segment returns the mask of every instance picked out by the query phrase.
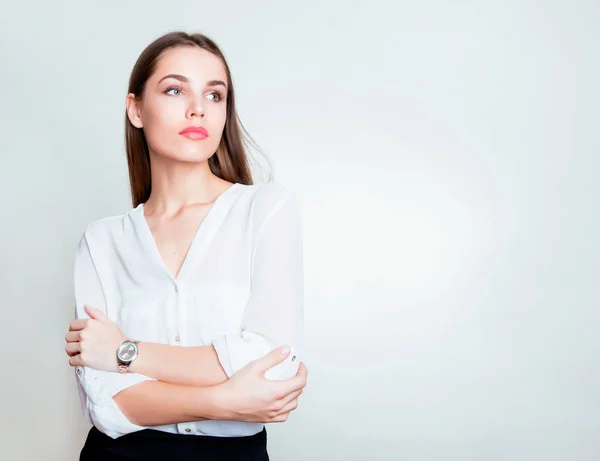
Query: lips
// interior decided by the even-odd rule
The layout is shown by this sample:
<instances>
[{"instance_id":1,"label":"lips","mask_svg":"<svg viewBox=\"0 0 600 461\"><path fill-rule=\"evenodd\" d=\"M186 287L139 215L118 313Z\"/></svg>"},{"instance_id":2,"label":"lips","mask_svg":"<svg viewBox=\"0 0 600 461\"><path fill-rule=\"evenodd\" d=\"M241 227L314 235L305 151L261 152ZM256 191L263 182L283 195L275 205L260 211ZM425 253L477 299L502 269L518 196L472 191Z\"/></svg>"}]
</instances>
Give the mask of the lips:
<instances>
[{"instance_id":1,"label":"lips","mask_svg":"<svg viewBox=\"0 0 600 461\"><path fill-rule=\"evenodd\" d=\"M189 139L204 139L209 136L208 132L204 127L196 126L190 126L181 131L179 134Z\"/></svg>"}]
</instances>

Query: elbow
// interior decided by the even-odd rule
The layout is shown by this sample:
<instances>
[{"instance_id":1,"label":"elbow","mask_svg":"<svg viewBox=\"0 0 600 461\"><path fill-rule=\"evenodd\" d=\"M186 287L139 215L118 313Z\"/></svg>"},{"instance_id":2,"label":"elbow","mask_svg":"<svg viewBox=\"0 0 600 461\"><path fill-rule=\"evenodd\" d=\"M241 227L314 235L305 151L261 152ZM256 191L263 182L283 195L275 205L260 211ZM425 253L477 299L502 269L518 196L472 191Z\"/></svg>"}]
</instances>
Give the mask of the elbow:
<instances>
[{"instance_id":1,"label":"elbow","mask_svg":"<svg viewBox=\"0 0 600 461\"><path fill-rule=\"evenodd\" d=\"M106 406L93 405L88 408L93 425L101 432L114 439L143 429L138 423L137 421L132 421L121 413L119 409L113 408Z\"/></svg>"},{"instance_id":2,"label":"elbow","mask_svg":"<svg viewBox=\"0 0 600 461\"><path fill-rule=\"evenodd\" d=\"M125 394L127 390L118 393L112 397L94 403L91 399L87 398L87 408L92 424L100 431L114 439L118 438L124 435L142 430L146 428L140 414L136 411L135 402L132 403Z\"/></svg>"},{"instance_id":3,"label":"elbow","mask_svg":"<svg viewBox=\"0 0 600 461\"><path fill-rule=\"evenodd\" d=\"M240 334L231 334L214 339L213 344L219 360L228 376L229 377L246 366L251 362L259 359L267 355L279 346L286 345L291 348L291 352L284 360L266 371L265 377L270 380L284 380L292 378L297 374L300 358L300 345L292 342L283 341L275 341L263 335L252 332L245 331Z\"/></svg>"},{"instance_id":4,"label":"elbow","mask_svg":"<svg viewBox=\"0 0 600 461\"><path fill-rule=\"evenodd\" d=\"M155 381L154 379L143 375L132 373L123 375L116 373L95 370L84 366L78 373L79 382L86 397L85 405L91 421L98 430L113 438L117 438L123 435L145 429L140 423L137 408L136 399L132 398L131 390L146 381Z\"/></svg>"},{"instance_id":5,"label":"elbow","mask_svg":"<svg viewBox=\"0 0 600 461\"><path fill-rule=\"evenodd\" d=\"M112 397L115 405L118 409L122 416L130 423L135 426L144 426L143 415L136 411L136 407L134 402L125 395L127 390L124 390Z\"/></svg>"}]
</instances>

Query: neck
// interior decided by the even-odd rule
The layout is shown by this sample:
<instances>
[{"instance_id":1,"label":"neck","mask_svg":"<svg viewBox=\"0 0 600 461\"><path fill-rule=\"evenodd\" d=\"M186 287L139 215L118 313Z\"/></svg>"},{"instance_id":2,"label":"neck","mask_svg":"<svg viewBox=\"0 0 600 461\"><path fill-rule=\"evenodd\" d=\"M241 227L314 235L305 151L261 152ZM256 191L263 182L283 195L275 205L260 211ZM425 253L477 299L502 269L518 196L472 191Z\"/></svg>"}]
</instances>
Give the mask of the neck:
<instances>
[{"instance_id":1,"label":"neck","mask_svg":"<svg viewBox=\"0 0 600 461\"><path fill-rule=\"evenodd\" d=\"M152 156L151 171L151 180L152 188L150 196L144 205L146 209L152 210L152 214L157 214L171 215L175 214L180 210L190 205L209 204L213 202L217 196L231 184L219 178L211 172L207 160L200 162L184 162L170 159L160 156Z\"/></svg>"}]
</instances>

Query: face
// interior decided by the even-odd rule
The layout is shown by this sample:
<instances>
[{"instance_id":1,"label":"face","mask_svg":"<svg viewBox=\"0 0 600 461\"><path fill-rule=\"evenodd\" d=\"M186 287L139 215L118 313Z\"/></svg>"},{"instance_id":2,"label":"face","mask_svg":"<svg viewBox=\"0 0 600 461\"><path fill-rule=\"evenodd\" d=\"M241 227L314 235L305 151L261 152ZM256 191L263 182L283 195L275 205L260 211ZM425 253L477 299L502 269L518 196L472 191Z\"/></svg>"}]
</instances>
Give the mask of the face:
<instances>
[{"instance_id":1,"label":"face","mask_svg":"<svg viewBox=\"0 0 600 461\"><path fill-rule=\"evenodd\" d=\"M133 94L127 95L127 111L130 121L135 127L143 129L151 154L170 158L174 160L193 162L205 161L214 154L220 142L226 119L227 74L219 58L207 51L196 47L179 47L166 50L159 59L155 73L148 79L142 101L136 101ZM180 133L190 126L203 127L208 133L207 138L195 133L184 135Z\"/></svg>"}]
</instances>

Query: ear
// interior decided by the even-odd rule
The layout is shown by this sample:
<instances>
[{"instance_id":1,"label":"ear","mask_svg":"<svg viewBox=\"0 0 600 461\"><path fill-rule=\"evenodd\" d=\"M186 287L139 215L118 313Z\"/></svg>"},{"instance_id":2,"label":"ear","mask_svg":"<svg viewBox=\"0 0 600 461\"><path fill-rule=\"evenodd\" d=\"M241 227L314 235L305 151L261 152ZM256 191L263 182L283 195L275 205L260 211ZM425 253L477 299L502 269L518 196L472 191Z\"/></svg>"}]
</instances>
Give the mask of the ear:
<instances>
[{"instance_id":1,"label":"ear","mask_svg":"<svg viewBox=\"0 0 600 461\"><path fill-rule=\"evenodd\" d=\"M137 128L142 128L143 125L139 103L135 98L135 95L132 93L128 93L126 100L126 108L128 117L133 126Z\"/></svg>"}]
</instances>

